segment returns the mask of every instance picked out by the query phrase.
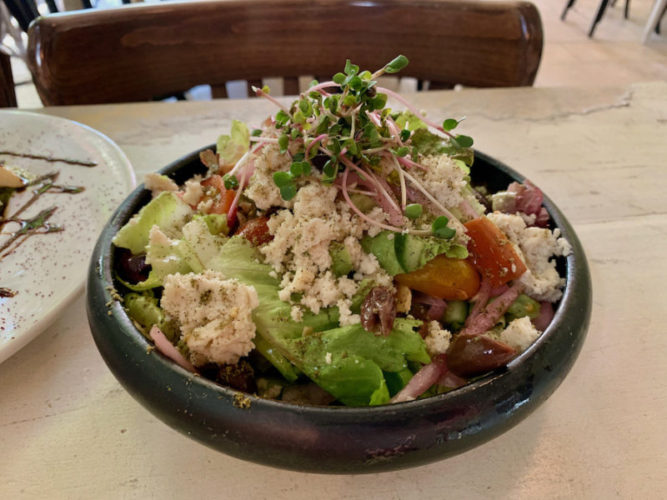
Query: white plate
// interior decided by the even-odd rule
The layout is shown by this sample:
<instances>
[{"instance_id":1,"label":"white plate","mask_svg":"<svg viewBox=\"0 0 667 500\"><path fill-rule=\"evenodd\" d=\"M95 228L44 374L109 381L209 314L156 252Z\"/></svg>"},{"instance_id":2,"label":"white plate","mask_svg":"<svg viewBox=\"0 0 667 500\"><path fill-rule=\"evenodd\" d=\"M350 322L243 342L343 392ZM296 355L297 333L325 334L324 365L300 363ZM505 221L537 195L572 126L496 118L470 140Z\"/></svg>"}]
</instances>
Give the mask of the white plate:
<instances>
[{"instance_id":1,"label":"white plate","mask_svg":"<svg viewBox=\"0 0 667 500\"><path fill-rule=\"evenodd\" d=\"M59 312L78 294L84 283L92 250L102 228L112 213L136 183L132 167L124 153L106 136L84 125L64 119L40 114L17 111L0 111L0 150L28 154L95 162L97 166L91 167L0 154L0 162L23 168L40 176L58 170L57 185L84 186L84 191L77 194L45 193L19 217L26 219L52 206L58 207L47 222L63 227L63 231L30 236L12 250L0 252L0 285L17 293L12 297L0 298L0 362L5 360L33 339L51 323ZM33 190L29 189L12 197L7 217L12 215L19 204L31 196ZM0 228L0 247L18 227L16 224L6 224Z\"/></svg>"}]
</instances>

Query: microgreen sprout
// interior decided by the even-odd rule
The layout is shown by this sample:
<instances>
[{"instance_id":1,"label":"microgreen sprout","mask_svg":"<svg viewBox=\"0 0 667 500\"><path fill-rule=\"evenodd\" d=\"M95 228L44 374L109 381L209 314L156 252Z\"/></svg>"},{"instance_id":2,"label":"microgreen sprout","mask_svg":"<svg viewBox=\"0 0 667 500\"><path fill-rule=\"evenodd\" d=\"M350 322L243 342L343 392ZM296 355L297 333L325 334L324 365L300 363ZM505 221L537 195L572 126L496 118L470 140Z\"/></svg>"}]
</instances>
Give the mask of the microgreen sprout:
<instances>
[{"instance_id":1,"label":"microgreen sprout","mask_svg":"<svg viewBox=\"0 0 667 500\"><path fill-rule=\"evenodd\" d=\"M451 239L456 233L455 229L448 227L449 219L445 216L439 216L434 220L432 224L432 228L433 234L437 237L444 239Z\"/></svg>"},{"instance_id":2,"label":"microgreen sprout","mask_svg":"<svg viewBox=\"0 0 667 500\"><path fill-rule=\"evenodd\" d=\"M274 182L279 189L282 198L287 201L291 200L295 196L297 191L296 184L294 181L294 177L291 172L278 171L273 174L273 178Z\"/></svg>"},{"instance_id":3,"label":"microgreen sprout","mask_svg":"<svg viewBox=\"0 0 667 500\"><path fill-rule=\"evenodd\" d=\"M233 190L237 188L238 188L239 184L238 180L236 176L232 174L226 174L223 176L223 180L225 189L229 190Z\"/></svg>"},{"instance_id":4,"label":"microgreen sprout","mask_svg":"<svg viewBox=\"0 0 667 500\"><path fill-rule=\"evenodd\" d=\"M396 92L377 86L377 78L384 74L397 74L410 62L405 56L400 55L374 73L362 70L348 59L343 71L335 74L330 81L312 83L310 88L288 107L269 95L268 89L253 89L257 96L268 98L280 108L273 118L274 131L259 136L256 140L269 144L277 141L280 153L290 157L289 171L275 172L273 179L283 199L291 200L299 189L299 177L310 176L313 169L319 170L321 183L338 185L346 196L348 189L357 189L355 185L347 186L345 179L362 183L363 188L373 193L378 204L386 212L388 224L381 227L402 230L406 218L419 219L426 209L419 203L408 204L413 193L427 200L429 212L438 217L431 229L409 229L450 239L458 230L465 231L458 219L429 192L417 176L410 174L411 169L428 170L420 162L423 157L424 129L434 129L442 135L427 132L429 140L441 143L440 148L451 157L470 163L472 140L469 136L451 133L462 121L450 117L440 125L427 120L424 115ZM407 111L396 113L386 106L389 97L406 107ZM387 159L391 165L391 176L385 181L386 173Z\"/></svg>"},{"instance_id":5,"label":"microgreen sprout","mask_svg":"<svg viewBox=\"0 0 667 500\"><path fill-rule=\"evenodd\" d=\"M423 210L423 206L417 203L413 203L406 206L404 213L410 219L417 219L422 216Z\"/></svg>"},{"instance_id":6,"label":"microgreen sprout","mask_svg":"<svg viewBox=\"0 0 667 500\"><path fill-rule=\"evenodd\" d=\"M465 135L457 135L454 140L463 148L468 148L472 147L473 143L473 139L469 136Z\"/></svg>"},{"instance_id":7,"label":"microgreen sprout","mask_svg":"<svg viewBox=\"0 0 667 500\"><path fill-rule=\"evenodd\" d=\"M454 129L458 126L459 122L459 121L455 119L450 118L445 120L444 121L442 126L444 130L449 131L453 130Z\"/></svg>"}]
</instances>

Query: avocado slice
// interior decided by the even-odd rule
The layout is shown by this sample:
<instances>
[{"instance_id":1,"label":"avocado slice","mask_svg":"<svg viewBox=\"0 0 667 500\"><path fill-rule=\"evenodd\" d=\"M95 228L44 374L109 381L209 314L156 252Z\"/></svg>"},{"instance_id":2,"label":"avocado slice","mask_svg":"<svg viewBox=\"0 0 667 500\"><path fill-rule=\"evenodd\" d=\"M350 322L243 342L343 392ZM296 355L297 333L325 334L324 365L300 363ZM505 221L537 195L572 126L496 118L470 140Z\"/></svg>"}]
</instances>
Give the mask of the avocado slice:
<instances>
[{"instance_id":1,"label":"avocado slice","mask_svg":"<svg viewBox=\"0 0 667 500\"><path fill-rule=\"evenodd\" d=\"M350 254L344 244L335 241L330 244L329 251L332 261L331 270L337 277L344 276L351 272L354 268Z\"/></svg>"},{"instance_id":2,"label":"avocado slice","mask_svg":"<svg viewBox=\"0 0 667 500\"><path fill-rule=\"evenodd\" d=\"M388 231L384 231L373 237L366 237L361 240L362 248L368 253L372 253L377 259L383 269L389 274L393 276L399 274L405 273L406 271L400 262L396 253L396 237L402 235Z\"/></svg>"}]
</instances>

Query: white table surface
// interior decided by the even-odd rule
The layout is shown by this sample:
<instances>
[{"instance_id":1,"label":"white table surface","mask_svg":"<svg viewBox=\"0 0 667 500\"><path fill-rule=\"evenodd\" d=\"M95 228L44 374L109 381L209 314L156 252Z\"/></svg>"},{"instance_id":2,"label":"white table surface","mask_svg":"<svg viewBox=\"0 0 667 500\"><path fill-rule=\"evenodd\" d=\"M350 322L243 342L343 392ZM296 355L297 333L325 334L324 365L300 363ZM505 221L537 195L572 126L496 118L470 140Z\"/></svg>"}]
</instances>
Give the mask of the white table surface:
<instances>
[{"instance_id":1,"label":"white table surface","mask_svg":"<svg viewBox=\"0 0 667 500\"><path fill-rule=\"evenodd\" d=\"M588 256L593 280L593 315L585 345L570 374L549 400L513 429L485 445L448 460L404 471L357 476L303 474L247 463L209 449L172 430L134 401L109 372L94 345L86 319L83 292L42 335L0 366L0 498L260 498L283 499L346 498L418 499L431 498L667 498L667 263L667 82L656 82L621 88L472 90L418 94L409 98L436 118L467 116L465 131L474 137L478 148L524 173L561 207L578 232ZM232 117L256 124L275 109L264 100L166 104L158 103L49 108L40 111L69 118L97 128L117 142L131 160L139 177L227 133Z\"/></svg>"}]
</instances>

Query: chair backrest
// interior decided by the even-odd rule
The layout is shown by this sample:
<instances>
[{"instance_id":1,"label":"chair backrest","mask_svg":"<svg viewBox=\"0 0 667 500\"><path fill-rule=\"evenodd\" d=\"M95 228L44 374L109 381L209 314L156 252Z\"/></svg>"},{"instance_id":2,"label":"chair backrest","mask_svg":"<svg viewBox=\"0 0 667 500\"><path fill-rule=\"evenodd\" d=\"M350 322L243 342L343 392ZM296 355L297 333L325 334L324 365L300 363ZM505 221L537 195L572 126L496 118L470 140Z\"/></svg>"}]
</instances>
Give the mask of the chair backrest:
<instances>
[{"instance_id":1,"label":"chair backrest","mask_svg":"<svg viewBox=\"0 0 667 500\"><path fill-rule=\"evenodd\" d=\"M105 10L58 14L36 19L29 31L29 65L38 91L45 105L65 105L148 100L157 96L172 94L200 84L210 84L216 89L229 80L256 80L266 77L284 77L286 93L295 93L295 78L303 75L330 76L342 69L347 58L364 69L377 69L400 53L410 58L410 65L400 74L431 82L431 88L446 88L458 84L480 87L532 85L539 65L543 40L540 16L533 4L519 1L491 2L472 0L221 0L203 2L140 4Z\"/></svg>"},{"instance_id":2,"label":"chair backrest","mask_svg":"<svg viewBox=\"0 0 667 500\"><path fill-rule=\"evenodd\" d=\"M17 103L14 83L10 60L10 56L0 50L0 108L9 107L16 107Z\"/></svg>"}]
</instances>

